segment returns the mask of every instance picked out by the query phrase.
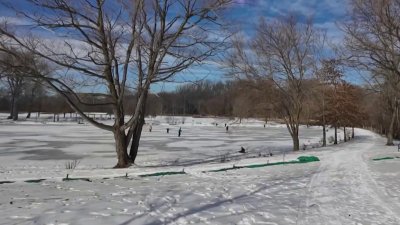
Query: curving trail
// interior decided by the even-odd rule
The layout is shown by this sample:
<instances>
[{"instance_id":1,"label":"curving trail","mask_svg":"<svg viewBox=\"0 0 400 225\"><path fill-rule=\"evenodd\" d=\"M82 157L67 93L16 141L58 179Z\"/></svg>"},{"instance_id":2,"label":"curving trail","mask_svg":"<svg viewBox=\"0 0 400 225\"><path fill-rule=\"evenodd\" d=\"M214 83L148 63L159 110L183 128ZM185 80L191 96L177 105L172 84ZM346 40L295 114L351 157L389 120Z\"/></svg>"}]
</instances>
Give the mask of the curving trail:
<instances>
[{"instance_id":1,"label":"curving trail","mask_svg":"<svg viewBox=\"0 0 400 225\"><path fill-rule=\"evenodd\" d=\"M373 155L376 155L378 150L382 149L384 142L382 138L371 132L363 130L359 130L360 134L357 140L344 146L344 148L340 148L325 152L320 155L321 163L320 167L317 172L312 176L306 192L307 199L302 205L302 209L300 213L298 224L322 224L326 225L335 224L391 224L395 225L400 224L400 202L394 200L387 192L385 187L378 185L376 181L371 174L372 172L369 167Z\"/></svg>"}]
</instances>

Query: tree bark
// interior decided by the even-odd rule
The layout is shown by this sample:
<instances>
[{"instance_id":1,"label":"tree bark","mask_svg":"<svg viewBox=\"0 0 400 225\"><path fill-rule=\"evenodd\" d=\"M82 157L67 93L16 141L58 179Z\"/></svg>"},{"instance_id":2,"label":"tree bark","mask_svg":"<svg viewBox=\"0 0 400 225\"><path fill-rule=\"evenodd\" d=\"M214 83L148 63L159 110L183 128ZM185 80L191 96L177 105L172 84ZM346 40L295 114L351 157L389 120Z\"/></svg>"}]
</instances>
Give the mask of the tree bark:
<instances>
[{"instance_id":1,"label":"tree bark","mask_svg":"<svg viewBox=\"0 0 400 225\"><path fill-rule=\"evenodd\" d=\"M292 137L293 143L293 151L299 151L300 147L299 137L298 136L298 132L294 132L296 133L293 133Z\"/></svg>"},{"instance_id":2,"label":"tree bark","mask_svg":"<svg viewBox=\"0 0 400 225\"><path fill-rule=\"evenodd\" d=\"M134 163L137 156L139 145L140 140L142 132L142 129L145 122L145 117L147 98L148 90L144 90L144 91L142 94L144 95L144 99L143 104L138 107L141 107L140 111L140 115L138 119L138 122L136 126L133 131L131 147L130 148L129 156L132 163ZM138 100L139 102L139 97Z\"/></svg>"},{"instance_id":3,"label":"tree bark","mask_svg":"<svg viewBox=\"0 0 400 225\"><path fill-rule=\"evenodd\" d=\"M12 115L12 119L15 121L19 120L18 119L18 98L16 95L13 99L13 104Z\"/></svg>"},{"instance_id":4,"label":"tree bark","mask_svg":"<svg viewBox=\"0 0 400 225\"><path fill-rule=\"evenodd\" d=\"M35 94L36 88L32 88L30 98L29 100L31 101L29 103L28 114L26 118L28 119L31 118L31 113L33 109L35 97Z\"/></svg>"},{"instance_id":5,"label":"tree bark","mask_svg":"<svg viewBox=\"0 0 400 225\"><path fill-rule=\"evenodd\" d=\"M393 109L392 116L389 127L387 134L387 141L386 145L391 146L393 146L394 145L393 140L394 125L396 116L396 111L398 110L394 110Z\"/></svg>"},{"instance_id":6,"label":"tree bark","mask_svg":"<svg viewBox=\"0 0 400 225\"><path fill-rule=\"evenodd\" d=\"M134 132L132 138L132 142L131 144L129 156L132 162L133 163L134 163L137 156L139 144L141 136L142 129L145 122L144 118L144 114L143 116L141 116L139 121L137 125L134 130Z\"/></svg>"},{"instance_id":7,"label":"tree bark","mask_svg":"<svg viewBox=\"0 0 400 225\"><path fill-rule=\"evenodd\" d=\"M293 151L299 151L300 149L299 136L299 128L298 123L293 123L293 120L286 119L285 122L288 130L291 136L293 143Z\"/></svg>"},{"instance_id":8,"label":"tree bark","mask_svg":"<svg viewBox=\"0 0 400 225\"><path fill-rule=\"evenodd\" d=\"M354 127L352 127L352 138L353 140L355 136Z\"/></svg>"},{"instance_id":9,"label":"tree bark","mask_svg":"<svg viewBox=\"0 0 400 225\"><path fill-rule=\"evenodd\" d=\"M114 138L115 140L117 157L118 161L116 166L113 167L116 168L126 168L130 166L131 165L131 161L127 153L127 147L126 136L124 131L121 132L119 127L117 126L114 130Z\"/></svg>"},{"instance_id":10,"label":"tree bark","mask_svg":"<svg viewBox=\"0 0 400 225\"><path fill-rule=\"evenodd\" d=\"M12 95L11 100L10 110L10 114L8 118L8 119L12 119L14 114L13 112L14 108L15 101L15 97L16 96Z\"/></svg>"},{"instance_id":11,"label":"tree bark","mask_svg":"<svg viewBox=\"0 0 400 225\"><path fill-rule=\"evenodd\" d=\"M344 133L344 142L347 142L347 136L346 131L346 127L345 126L343 127Z\"/></svg>"}]
</instances>

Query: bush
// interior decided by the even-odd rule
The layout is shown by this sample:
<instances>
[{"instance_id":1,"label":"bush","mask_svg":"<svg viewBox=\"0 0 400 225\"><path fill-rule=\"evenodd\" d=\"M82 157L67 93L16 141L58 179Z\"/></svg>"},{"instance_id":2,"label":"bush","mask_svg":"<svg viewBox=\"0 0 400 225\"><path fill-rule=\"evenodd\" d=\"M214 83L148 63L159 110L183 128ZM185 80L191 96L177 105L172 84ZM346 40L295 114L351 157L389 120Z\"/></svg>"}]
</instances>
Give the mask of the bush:
<instances>
[{"instance_id":1,"label":"bush","mask_svg":"<svg viewBox=\"0 0 400 225\"><path fill-rule=\"evenodd\" d=\"M74 161L69 161L65 163L65 167L67 170L71 170L75 169L80 162L79 160L72 160Z\"/></svg>"},{"instance_id":2,"label":"bush","mask_svg":"<svg viewBox=\"0 0 400 225\"><path fill-rule=\"evenodd\" d=\"M229 161L228 154L229 153L225 153L225 154L220 155L220 162L223 163Z\"/></svg>"}]
</instances>

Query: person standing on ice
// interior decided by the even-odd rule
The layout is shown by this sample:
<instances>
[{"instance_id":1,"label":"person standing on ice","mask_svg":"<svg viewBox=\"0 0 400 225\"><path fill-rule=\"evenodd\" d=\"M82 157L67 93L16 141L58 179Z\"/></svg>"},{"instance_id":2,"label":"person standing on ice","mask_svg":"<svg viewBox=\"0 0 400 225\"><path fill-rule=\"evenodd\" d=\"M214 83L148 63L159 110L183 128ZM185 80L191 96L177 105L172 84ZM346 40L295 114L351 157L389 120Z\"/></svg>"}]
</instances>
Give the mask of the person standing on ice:
<instances>
[{"instance_id":1,"label":"person standing on ice","mask_svg":"<svg viewBox=\"0 0 400 225\"><path fill-rule=\"evenodd\" d=\"M150 123L149 128L149 132L152 132L152 125Z\"/></svg>"},{"instance_id":2,"label":"person standing on ice","mask_svg":"<svg viewBox=\"0 0 400 225\"><path fill-rule=\"evenodd\" d=\"M180 137L182 132L181 126L178 131L178 137Z\"/></svg>"},{"instance_id":3,"label":"person standing on ice","mask_svg":"<svg viewBox=\"0 0 400 225\"><path fill-rule=\"evenodd\" d=\"M167 133L169 133L169 128L166 128Z\"/></svg>"},{"instance_id":4,"label":"person standing on ice","mask_svg":"<svg viewBox=\"0 0 400 225\"><path fill-rule=\"evenodd\" d=\"M226 126L226 132L228 132L229 128L229 126Z\"/></svg>"}]
</instances>

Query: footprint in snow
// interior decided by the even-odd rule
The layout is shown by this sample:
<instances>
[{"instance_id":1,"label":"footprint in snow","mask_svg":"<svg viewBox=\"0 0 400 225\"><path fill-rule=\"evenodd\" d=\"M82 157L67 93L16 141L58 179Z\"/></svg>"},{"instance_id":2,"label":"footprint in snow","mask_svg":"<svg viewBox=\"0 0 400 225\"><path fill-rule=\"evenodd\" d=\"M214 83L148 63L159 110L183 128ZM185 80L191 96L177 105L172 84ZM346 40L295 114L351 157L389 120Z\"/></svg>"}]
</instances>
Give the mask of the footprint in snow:
<instances>
[{"instance_id":1,"label":"footprint in snow","mask_svg":"<svg viewBox=\"0 0 400 225\"><path fill-rule=\"evenodd\" d=\"M311 204L307 207L311 208L315 208L319 207L319 205L315 203Z\"/></svg>"}]
</instances>

